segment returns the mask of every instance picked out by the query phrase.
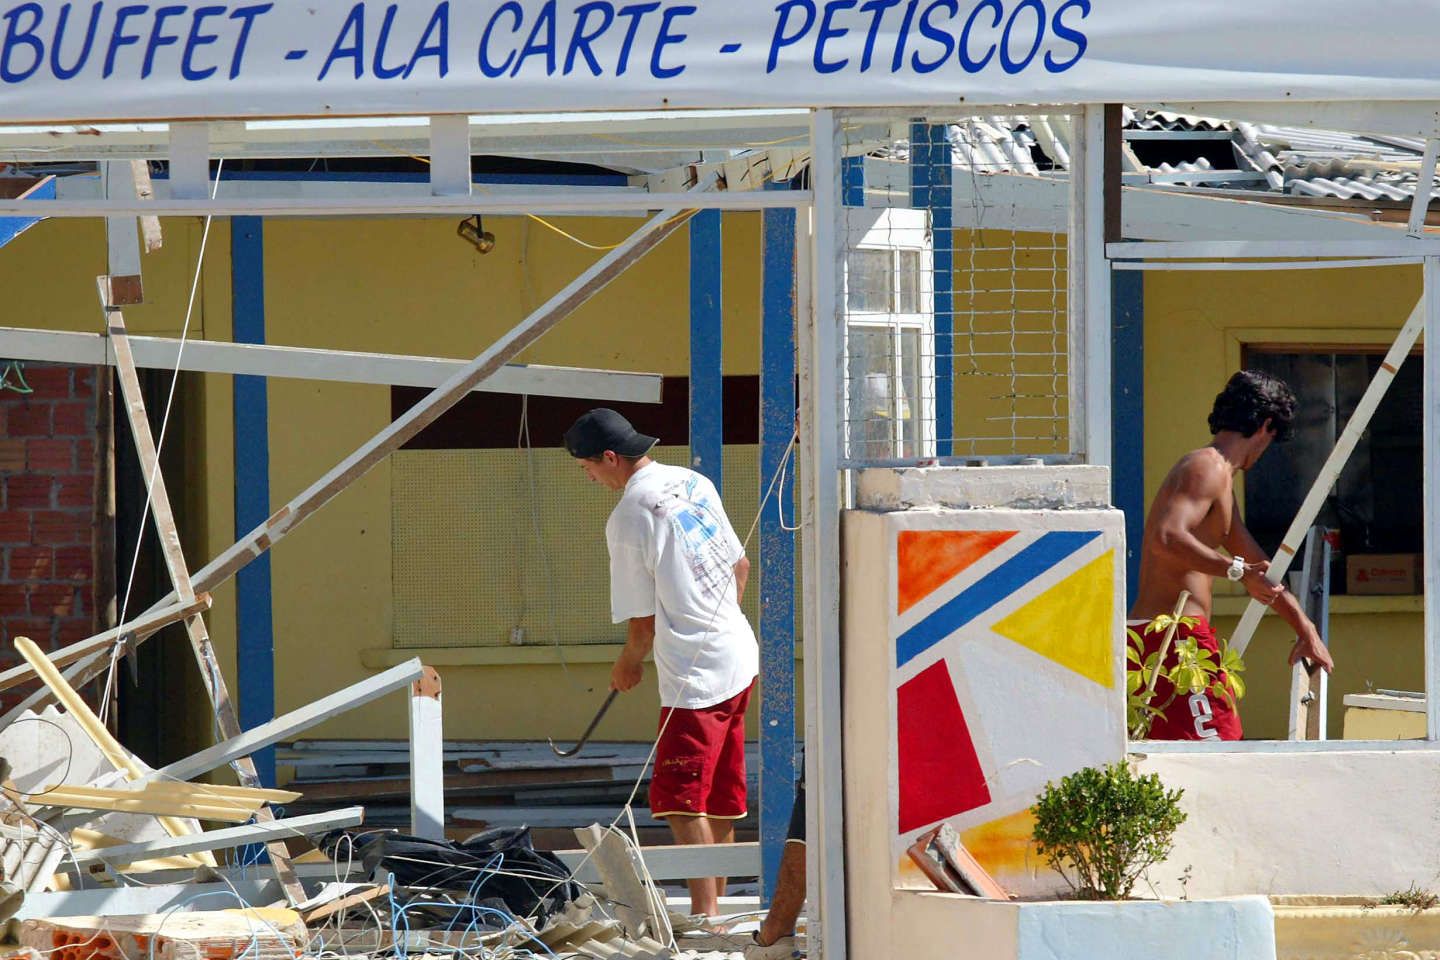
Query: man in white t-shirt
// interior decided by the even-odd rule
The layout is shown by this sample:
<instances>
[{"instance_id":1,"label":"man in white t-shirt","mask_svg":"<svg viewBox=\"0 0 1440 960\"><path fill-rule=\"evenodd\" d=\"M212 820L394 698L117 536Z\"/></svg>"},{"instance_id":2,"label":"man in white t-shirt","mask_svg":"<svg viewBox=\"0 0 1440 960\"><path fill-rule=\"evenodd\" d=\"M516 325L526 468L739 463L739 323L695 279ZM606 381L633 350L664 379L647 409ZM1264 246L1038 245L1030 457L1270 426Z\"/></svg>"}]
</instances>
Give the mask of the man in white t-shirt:
<instances>
[{"instance_id":1,"label":"man in white t-shirt","mask_svg":"<svg viewBox=\"0 0 1440 960\"><path fill-rule=\"evenodd\" d=\"M680 844L730 843L734 841L734 822L747 814L744 716L758 668L758 644L740 605L750 566L712 482L692 470L653 462L647 455L658 440L640 433L619 413L601 407L581 416L564 436L565 447L591 480L623 493L605 526L610 562L612 619L628 624L627 641L612 669L611 688L626 692L641 682L645 657L653 652L661 700L660 730L649 794L653 816L666 820ZM724 877L689 880L693 913L714 916L726 883Z\"/></svg>"}]
</instances>

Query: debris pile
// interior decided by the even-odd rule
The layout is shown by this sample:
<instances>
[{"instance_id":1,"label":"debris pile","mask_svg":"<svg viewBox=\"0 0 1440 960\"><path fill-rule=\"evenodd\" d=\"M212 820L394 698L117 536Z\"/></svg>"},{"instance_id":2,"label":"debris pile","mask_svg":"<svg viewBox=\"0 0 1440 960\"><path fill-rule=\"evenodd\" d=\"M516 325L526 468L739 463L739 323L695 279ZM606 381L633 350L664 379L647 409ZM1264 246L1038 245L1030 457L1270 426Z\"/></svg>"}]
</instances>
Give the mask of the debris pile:
<instances>
[{"instance_id":1,"label":"debris pile","mask_svg":"<svg viewBox=\"0 0 1440 960\"><path fill-rule=\"evenodd\" d=\"M292 960L296 958L464 953L469 958L579 957L651 960L737 956L746 938L687 928L646 873L636 837L592 822L613 823L644 777L647 745L595 743L586 757L558 758L543 744L448 744L438 752L445 773L431 781L463 802L448 828L464 839L413 836L396 830L419 809L414 744L287 741L280 762L298 772L284 790L183 780L205 775L343 710L407 686L413 699L427 697L426 669L415 660L156 771L118 742L47 655L22 638L15 643L56 703L19 712L0 733L0 919L16 918L8 928L11 953L62 960ZM555 846L582 846L594 885L584 886L557 855L536 848L530 827L520 822L474 830L473 825L539 818ZM386 825L357 830L367 811L354 801L375 802ZM584 830L561 830L567 820L599 813Z\"/></svg>"}]
</instances>

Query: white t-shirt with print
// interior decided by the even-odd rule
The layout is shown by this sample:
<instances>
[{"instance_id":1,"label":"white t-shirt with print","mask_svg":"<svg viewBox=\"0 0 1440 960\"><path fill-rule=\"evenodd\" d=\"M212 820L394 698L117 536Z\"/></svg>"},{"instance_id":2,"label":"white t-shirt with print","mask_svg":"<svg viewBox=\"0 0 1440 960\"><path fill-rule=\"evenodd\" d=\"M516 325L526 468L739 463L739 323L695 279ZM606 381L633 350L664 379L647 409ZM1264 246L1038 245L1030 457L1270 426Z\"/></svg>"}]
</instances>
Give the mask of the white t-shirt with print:
<instances>
[{"instance_id":1,"label":"white t-shirt with print","mask_svg":"<svg viewBox=\"0 0 1440 960\"><path fill-rule=\"evenodd\" d=\"M747 689L758 673L758 646L752 629L739 606L733 568L745 552L726 515L715 487L706 477L689 469L652 462L631 476L605 527L610 558L612 618L617 624L636 617L655 616L654 656L662 706L701 709L726 700Z\"/></svg>"}]
</instances>

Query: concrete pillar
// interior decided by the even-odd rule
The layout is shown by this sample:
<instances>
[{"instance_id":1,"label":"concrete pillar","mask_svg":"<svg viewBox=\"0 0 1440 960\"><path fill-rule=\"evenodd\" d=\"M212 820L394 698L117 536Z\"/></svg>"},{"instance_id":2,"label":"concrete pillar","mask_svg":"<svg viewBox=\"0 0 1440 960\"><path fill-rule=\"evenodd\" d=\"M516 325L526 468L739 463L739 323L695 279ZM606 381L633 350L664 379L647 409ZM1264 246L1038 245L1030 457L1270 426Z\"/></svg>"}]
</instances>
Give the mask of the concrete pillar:
<instances>
[{"instance_id":1,"label":"concrete pillar","mask_svg":"<svg viewBox=\"0 0 1440 960\"><path fill-rule=\"evenodd\" d=\"M857 483L857 508L844 515L844 759L850 901L868 906L851 914L851 946L855 956L907 955L898 946L914 938L894 914L899 890L934 888L907 859L906 850L921 833L949 821L975 856L1012 894L1058 895L1064 884L1030 849L1030 806L1044 785L1082 767L1112 762L1124 756L1124 517L1108 503L1108 469L1094 466L1016 466L864 470Z\"/></svg>"}]
</instances>

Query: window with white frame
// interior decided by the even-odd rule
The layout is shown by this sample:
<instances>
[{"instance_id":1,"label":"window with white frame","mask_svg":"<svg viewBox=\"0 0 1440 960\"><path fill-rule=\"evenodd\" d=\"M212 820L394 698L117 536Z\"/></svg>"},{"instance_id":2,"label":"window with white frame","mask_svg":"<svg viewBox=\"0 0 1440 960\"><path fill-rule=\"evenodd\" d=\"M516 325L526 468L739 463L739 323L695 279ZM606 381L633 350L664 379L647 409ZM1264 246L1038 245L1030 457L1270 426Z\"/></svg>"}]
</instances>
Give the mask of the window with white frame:
<instances>
[{"instance_id":1,"label":"window with white frame","mask_svg":"<svg viewBox=\"0 0 1440 960\"><path fill-rule=\"evenodd\" d=\"M852 243L846 253L845 272L846 346L846 442L849 459L873 461L920 458L934 455L934 419L933 258L927 216L923 211L890 209L876 212L872 222L851 231Z\"/></svg>"}]
</instances>

